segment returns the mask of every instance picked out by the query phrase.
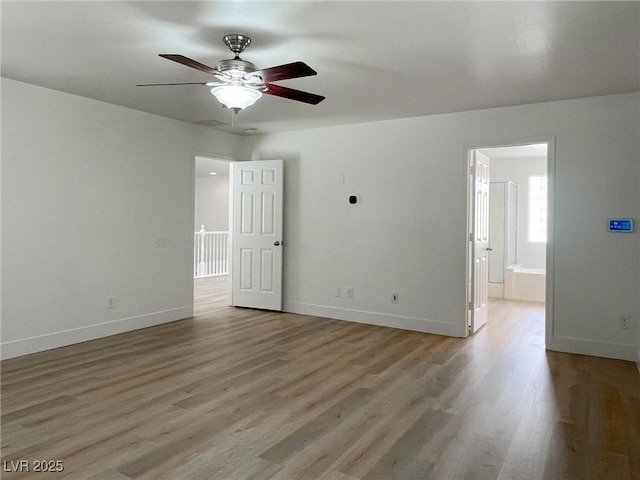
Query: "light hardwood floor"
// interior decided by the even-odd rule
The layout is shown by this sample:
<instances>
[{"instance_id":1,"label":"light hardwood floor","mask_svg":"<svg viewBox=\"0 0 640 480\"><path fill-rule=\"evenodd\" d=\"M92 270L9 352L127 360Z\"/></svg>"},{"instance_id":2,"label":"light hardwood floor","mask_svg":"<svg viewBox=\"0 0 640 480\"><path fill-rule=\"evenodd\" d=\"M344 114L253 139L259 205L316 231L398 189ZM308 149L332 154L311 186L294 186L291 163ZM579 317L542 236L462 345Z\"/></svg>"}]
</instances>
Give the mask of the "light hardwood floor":
<instances>
[{"instance_id":1,"label":"light hardwood floor","mask_svg":"<svg viewBox=\"0 0 640 480\"><path fill-rule=\"evenodd\" d=\"M372 479L640 479L640 377L634 363L544 351L544 307L537 303L492 301L489 323L470 339L458 339L305 316L228 308L221 279L199 282L195 318L2 362L2 468L11 470L15 461L62 460L64 472L45 474L4 472L3 478L102 479L312 479L335 480Z\"/></svg>"}]
</instances>

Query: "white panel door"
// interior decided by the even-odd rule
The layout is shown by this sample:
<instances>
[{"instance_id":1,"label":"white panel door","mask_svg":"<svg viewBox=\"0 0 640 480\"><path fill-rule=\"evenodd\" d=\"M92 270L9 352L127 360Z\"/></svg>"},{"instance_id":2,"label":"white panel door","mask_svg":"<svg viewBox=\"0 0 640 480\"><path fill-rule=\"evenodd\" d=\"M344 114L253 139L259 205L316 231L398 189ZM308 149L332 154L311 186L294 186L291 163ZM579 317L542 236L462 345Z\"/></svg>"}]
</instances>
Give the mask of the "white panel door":
<instances>
[{"instance_id":1,"label":"white panel door","mask_svg":"<svg viewBox=\"0 0 640 480\"><path fill-rule=\"evenodd\" d=\"M265 161L235 162L234 167L232 244L233 242L232 275L232 305L237 306L281 311L282 305L283 194L283 160L269 160Z\"/></svg>"},{"instance_id":2,"label":"white panel door","mask_svg":"<svg viewBox=\"0 0 640 480\"><path fill-rule=\"evenodd\" d=\"M489 158L474 149L472 161L474 190L473 221L473 268L472 277L473 281L472 292L471 334L475 332L486 323L488 314L489 254L490 250L489 243L489 192L490 188L489 167Z\"/></svg>"}]
</instances>

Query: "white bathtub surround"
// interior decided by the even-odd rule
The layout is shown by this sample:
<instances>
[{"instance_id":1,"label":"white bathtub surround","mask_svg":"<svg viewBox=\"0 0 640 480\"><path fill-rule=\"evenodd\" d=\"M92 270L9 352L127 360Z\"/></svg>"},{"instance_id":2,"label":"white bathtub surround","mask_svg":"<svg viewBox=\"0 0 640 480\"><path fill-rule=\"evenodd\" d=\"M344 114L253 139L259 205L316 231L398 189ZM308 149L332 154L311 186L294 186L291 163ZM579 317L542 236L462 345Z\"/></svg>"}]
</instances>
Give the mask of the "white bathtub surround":
<instances>
[{"instance_id":1,"label":"white bathtub surround","mask_svg":"<svg viewBox=\"0 0 640 480\"><path fill-rule=\"evenodd\" d=\"M495 282L489 282L488 287L488 294L490 298L505 298L504 295L505 288L504 287L504 283L502 282L499 283Z\"/></svg>"},{"instance_id":2,"label":"white bathtub surround","mask_svg":"<svg viewBox=\"0 0 640 480\"><path fill-rule=\"evenodd\" d=\"M505 273L504 294L504 298L540 302L545 302L546 278L546 274L545 269L537 268L527 268L517 264L508 267Z\"/></svg>"}]
</instances>

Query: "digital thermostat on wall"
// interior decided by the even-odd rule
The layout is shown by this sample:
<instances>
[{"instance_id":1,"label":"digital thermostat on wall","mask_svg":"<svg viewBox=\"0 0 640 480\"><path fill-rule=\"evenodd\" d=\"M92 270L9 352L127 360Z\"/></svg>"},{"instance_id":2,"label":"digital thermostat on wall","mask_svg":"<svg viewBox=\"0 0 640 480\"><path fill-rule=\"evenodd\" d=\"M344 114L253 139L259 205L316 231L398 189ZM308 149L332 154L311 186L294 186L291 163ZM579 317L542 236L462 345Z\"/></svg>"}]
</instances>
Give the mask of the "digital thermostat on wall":
<instances>
[{"instance_id":1,"label":"digital thermostat on wall","mask_svg":"<svg viewBox=\"0 0 640 480\"><path fill-rule=\"evenodd\" d=\"M608 231L613 232L633 232L633 219L627 218L609 218L608 221Z\"/></svg>"}]
</instances>

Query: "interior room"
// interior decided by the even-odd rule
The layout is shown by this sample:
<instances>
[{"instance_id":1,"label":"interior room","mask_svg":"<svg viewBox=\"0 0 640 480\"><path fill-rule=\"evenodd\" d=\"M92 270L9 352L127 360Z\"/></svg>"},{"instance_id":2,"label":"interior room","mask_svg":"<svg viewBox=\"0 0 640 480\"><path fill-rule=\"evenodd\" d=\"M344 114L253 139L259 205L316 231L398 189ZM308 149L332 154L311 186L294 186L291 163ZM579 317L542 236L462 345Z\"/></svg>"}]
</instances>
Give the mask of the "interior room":
<instances>
[{"instance_id":1,"label":"interior room","mask_svg":"<svg viewBox=\"0 0 640 480\"><path fill-rule=\"evenodd\" d=\"M438 478L640 478L640 241L636 230L640 215L640 2L109 2L1 1L0 350L3 478L97 479L228 478L383 479ZM207 205L227 198L227 215L209 212ZM205 184L227 185L212 197Z\"/></svg>"},{"instance_id":2,"label":"interior room","mask_svg":"<svg viewBox=\"0 0 640 480\"><path fill-rule=\"evenodd\" d=\"M493 298L502 298L544 302L546 286L547 200L548 196L547 181L547 165L548 161L546 144L534 144L512 147L502 147L480 150L491 160L490 187L489 225L490 239L489 296Z\"/></svg>"}]
</instances>

